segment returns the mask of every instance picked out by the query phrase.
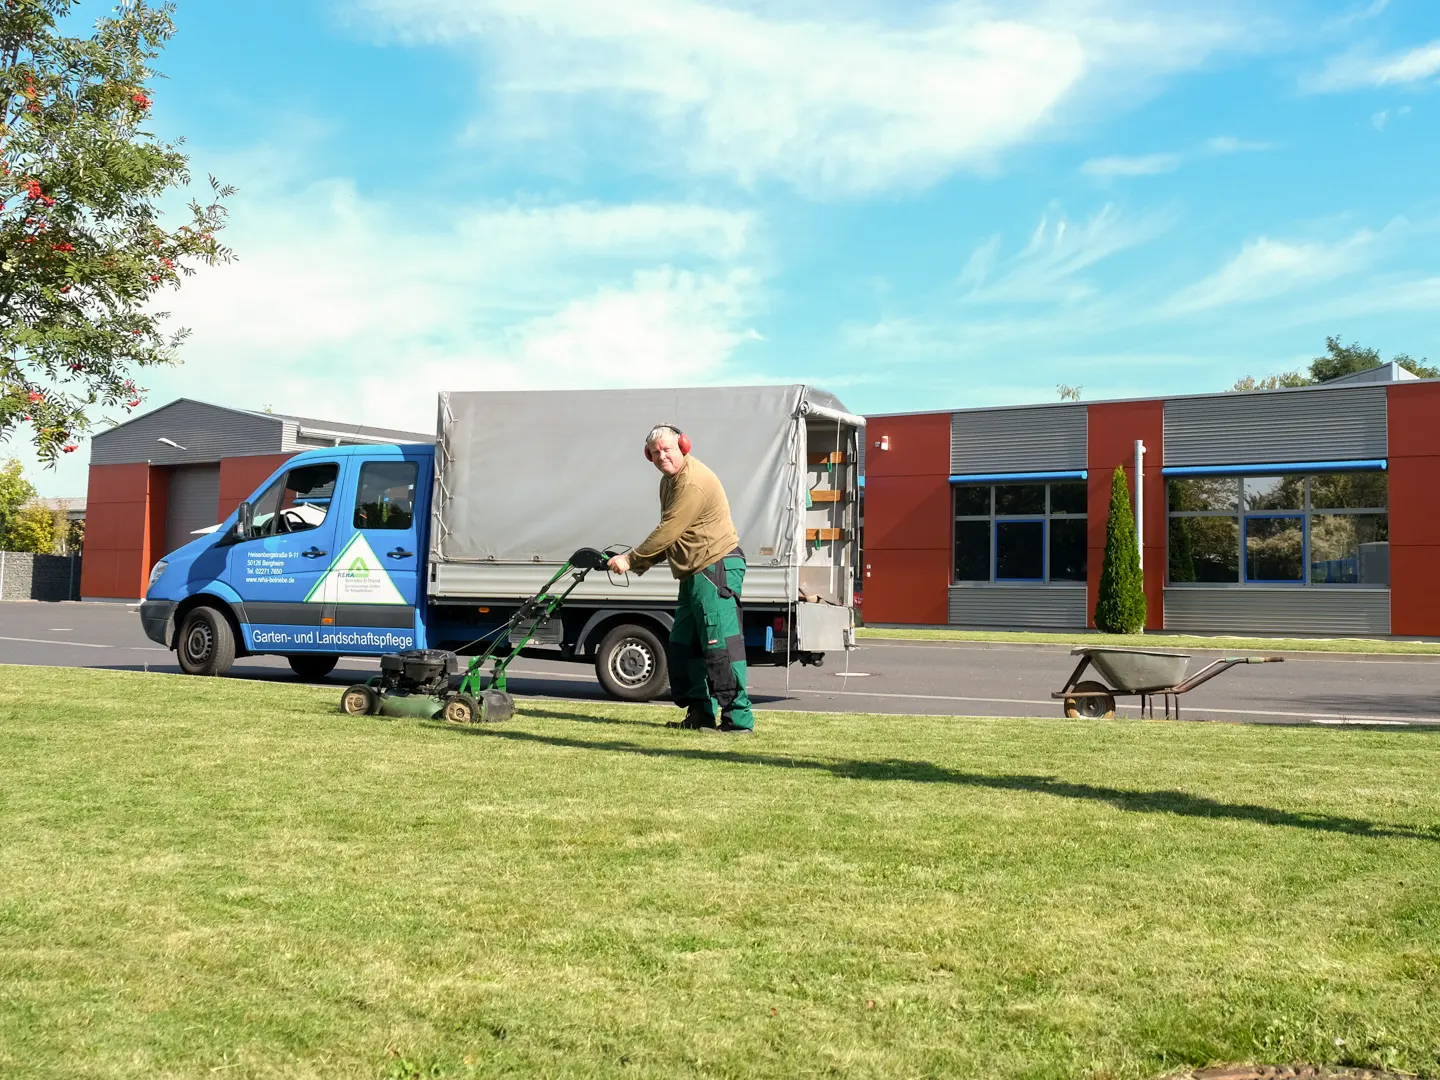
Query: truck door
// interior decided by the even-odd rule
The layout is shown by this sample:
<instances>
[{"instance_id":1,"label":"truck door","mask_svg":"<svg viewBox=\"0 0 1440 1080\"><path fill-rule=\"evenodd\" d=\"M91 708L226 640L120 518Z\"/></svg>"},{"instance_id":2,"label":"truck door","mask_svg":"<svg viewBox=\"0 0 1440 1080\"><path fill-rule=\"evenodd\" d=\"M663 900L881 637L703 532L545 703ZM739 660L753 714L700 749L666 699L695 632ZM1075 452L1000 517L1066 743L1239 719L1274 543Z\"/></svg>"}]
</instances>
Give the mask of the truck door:
<instances>
[{"instance_id":1,"label":"truck door","mask_svg":"<svg viewBox=\"0 0 1440 1080\"><path fill-rule=\"evenodd\" d=\"M321 636L339 641L335 653L382 653L415 646L420 638L417 622L420 555L417 492L428 491L426 470L421 459L398 456L379 458L352 458L344 498L335 504L343 519L338 525L339 552L331 564L323 597L333 621L333 632Z\"/></svg>"},{"instance_id":2,"label":"truck door","mask_svg":"<svg viewBox=\"0 0 1440 1080\"><path fill-rule=\"evenodd\" d=\"M229 547L226 573L231 586L243 601L243 632L246 647L254 652L291 653L331 651L317 641L323 614L321 606L308 602L324 584L335 547L337 517L332 503L343 473L340 459L333 461L310 462L288 469L256 498L252 505L253 532L249 539L239 540Z\"/></svg>"}]
</instances>

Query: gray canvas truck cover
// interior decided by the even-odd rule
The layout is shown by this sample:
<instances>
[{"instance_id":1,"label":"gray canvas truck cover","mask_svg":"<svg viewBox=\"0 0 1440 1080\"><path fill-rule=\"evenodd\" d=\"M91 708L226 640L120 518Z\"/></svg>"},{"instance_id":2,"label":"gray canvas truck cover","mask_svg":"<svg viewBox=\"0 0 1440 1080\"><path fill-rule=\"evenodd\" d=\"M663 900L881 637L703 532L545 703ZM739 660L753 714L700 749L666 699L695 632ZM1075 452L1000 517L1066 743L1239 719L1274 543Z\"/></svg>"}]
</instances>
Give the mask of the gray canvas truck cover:
<instances>
[{"instance_id":1,"label":"gray canvas truck cover","mask_svg":"<svg viewBox=\"0 0 1440 1080\"><path fill-rule=\"evenodd\" d=\"M673 423L691 437L694 455L715 471L723 482L748 566L745 599L787 601L795 598L800 566L807 557L805 534L807 451L839 449L855 456L863 420L849 415L832 395L801 385L681 389L441 393L439 404L429 592L436 598L527 596L535 591L578 547L627 547L643 540L659 520L659 472L642 457L645 435L657 423ZM642 576L610 582L604 573L592 573L576 596L631 600L672 599L677 586L663 562ZM834 420L825 430L839 446L808 447L807 429L818 417Z\"/></svg>"}]
</instances>

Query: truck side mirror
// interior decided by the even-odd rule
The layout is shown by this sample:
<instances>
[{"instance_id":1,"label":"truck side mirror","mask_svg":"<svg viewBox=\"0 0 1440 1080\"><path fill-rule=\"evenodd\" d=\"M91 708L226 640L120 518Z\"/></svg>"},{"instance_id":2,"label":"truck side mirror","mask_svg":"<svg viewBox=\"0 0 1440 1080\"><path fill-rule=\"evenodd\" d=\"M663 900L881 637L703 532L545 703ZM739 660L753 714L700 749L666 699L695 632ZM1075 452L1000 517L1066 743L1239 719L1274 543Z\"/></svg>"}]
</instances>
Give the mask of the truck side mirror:
<instances>
[{"instance_id":1,"label":"truck side mirror","mask_svg":"<svg viewBox=\"0 0 1440 1080\"><path fill-rule=\"evenodd\" d=\"M247 540L253 537L253 507L247 500L239 504L236 528L236 537L240 540Z\"/></svg>"}]
</instances>

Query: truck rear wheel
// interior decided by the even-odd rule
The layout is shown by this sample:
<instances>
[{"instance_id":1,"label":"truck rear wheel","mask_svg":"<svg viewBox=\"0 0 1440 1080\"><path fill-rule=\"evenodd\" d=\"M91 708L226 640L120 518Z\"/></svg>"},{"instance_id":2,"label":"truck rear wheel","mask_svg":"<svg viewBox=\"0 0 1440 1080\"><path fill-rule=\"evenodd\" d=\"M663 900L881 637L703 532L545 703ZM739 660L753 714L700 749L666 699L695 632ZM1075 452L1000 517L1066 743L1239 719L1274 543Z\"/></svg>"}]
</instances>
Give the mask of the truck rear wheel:
<instances>
[{"instance_id":1,"label":"truck rear wheel","mask_svg":"<svg viewBox=\"0 0 1440 1080\"><path fill-rule=\"evenodd\" d=\"M648 701L660 696L668 682L668 671L663 643L650 628L636 624L623 624L613 628L603 637L597 650L595 664L599 681L610 696L627 701Z\"/></svg>"},{"instance_id":2,"label":"truck rear wheel","mask_svg":"<svg viewBox=\"0 0 1440 1080\"><path fill-rule=\"evenodd\" d=\"M177 642L177 658L180 666L186 674L208 676L223 676L229 672L235 657L235 638L229 622L221 612L209 606L199 606L190 611L185 618Z\"/></svg>"}]
</instances>

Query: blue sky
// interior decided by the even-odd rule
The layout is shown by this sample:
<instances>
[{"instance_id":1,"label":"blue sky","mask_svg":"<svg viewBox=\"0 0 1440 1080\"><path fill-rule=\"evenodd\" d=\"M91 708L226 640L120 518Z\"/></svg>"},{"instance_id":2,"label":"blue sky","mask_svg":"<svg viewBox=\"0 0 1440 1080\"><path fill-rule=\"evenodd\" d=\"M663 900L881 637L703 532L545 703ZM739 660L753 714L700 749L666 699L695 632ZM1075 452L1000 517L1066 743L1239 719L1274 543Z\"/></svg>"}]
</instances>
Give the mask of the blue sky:
<instances>
[{"instance_id":1,"label":"blue sky","mask_svg":"<svg viewBox=\"0 0 1440 1080\"><path fill-rule=\"evenodd\" d=\"M156 131L186 136L197 180L210 172L239 187L228 237L239 261L191 280L162 306L194 330L183 367L148 374L150 405L183 395L233 405L428 430L437 390L809 381L834 390L857 412L902 411L1055 400L1057 383L1081 384L1085 400L1225 389L1239 376L1302 367L1330 334L1440 362L1440 6L1433 1L1024 0L922 3L869 0L256 0L234 5L182 0L156 95ZM53 473L37 474L47 495L83 493L85 447Z\"/></svg>"}]
</instances>

